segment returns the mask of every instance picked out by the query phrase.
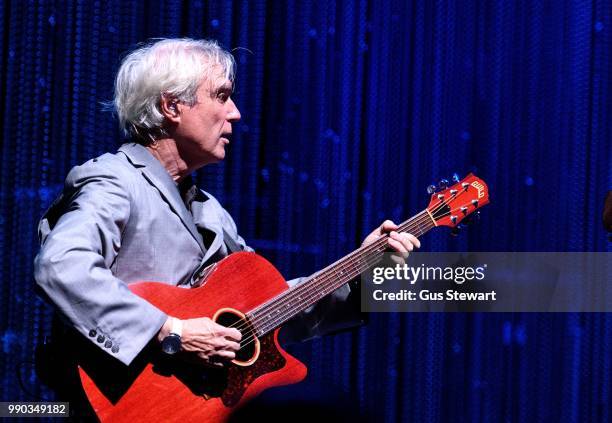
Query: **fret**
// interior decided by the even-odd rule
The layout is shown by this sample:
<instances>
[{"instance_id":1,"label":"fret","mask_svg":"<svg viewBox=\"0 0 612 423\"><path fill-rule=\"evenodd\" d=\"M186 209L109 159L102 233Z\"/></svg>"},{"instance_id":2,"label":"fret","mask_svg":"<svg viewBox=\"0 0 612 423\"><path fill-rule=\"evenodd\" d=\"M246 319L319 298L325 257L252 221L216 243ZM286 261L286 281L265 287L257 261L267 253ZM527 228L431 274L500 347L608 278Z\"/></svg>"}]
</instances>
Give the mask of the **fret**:
<instances>
[{"instance_id":1,"label":"fret","mask_svg":"<svg viewBox=\"0 0 612 423\"><path fill-rule=\"evenodd\" d=\"M264 334L278 327L305 309L311 306L327 295L345 284L378 262L382 257L387 246L388 235L383 235L371 244L356 250L323 269L301 283L284 292L262 305L252 312L258 323L258 333ZM422 221L426 212L424 211L399 225L399 230L412 232L420 236L433 227L432 223Z\"/></svg>"}]
</instances>

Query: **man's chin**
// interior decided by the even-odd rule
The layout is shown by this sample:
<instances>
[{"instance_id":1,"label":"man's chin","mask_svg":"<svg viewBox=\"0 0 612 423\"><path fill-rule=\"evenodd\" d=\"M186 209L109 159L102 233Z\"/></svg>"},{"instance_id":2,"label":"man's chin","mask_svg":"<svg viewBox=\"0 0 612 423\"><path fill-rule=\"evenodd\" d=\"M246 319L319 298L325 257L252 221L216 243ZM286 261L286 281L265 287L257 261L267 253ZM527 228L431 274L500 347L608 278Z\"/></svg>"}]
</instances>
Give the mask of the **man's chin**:
<instances>
[{"instance_id":1,"label":"man's chin","mask_svg":"<svg viewBox=\"0 0 612 423\"><path fill-rule=\"evenodd\" d=\"M215 153L211 158L210 163L218 163L224 160L226 154L224 148L223 150L216 152Z\"/></svg>"}]
</instances>

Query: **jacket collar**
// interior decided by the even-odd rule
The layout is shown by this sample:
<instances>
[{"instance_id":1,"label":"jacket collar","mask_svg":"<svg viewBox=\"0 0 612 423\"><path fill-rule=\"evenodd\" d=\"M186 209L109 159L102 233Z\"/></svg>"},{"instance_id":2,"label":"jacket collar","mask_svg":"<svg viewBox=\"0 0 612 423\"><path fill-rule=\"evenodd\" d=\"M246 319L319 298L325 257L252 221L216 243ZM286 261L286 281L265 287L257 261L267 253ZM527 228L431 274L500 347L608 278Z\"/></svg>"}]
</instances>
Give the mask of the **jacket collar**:
<instances>
[{"instance_id":1,"label":"jacket collar","mask_svg":"<svg viewBox=\"0 0 612 423\"><path fill-rule=\"evenodd\" d=\"M146 180L160 192L161 196L168 204L173 212L178 215L183 224L193 237L203 251L206 252L204 244L195 224L192 216L187 209L182 199L177 185L159 161L142 145L135 143L125 143L118 150L126 155L129 161L142 173Z\"/></svg>"}]
</instances>

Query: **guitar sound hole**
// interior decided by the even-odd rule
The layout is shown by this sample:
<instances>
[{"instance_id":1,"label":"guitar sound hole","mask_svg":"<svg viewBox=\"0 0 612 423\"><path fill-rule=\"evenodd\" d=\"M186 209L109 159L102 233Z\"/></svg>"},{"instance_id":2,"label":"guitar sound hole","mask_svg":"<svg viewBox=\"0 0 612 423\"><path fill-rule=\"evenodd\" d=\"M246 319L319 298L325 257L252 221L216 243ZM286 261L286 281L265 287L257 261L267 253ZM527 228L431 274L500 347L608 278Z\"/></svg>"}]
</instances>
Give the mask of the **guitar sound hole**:
<instances>
[{"instance_id":1,"label":"guitar sound hole","mask_svg":"<svg viewBox=\"0 0 612 423\"><path fill-rule=\"evenodd\" d=\"M249 361L256 353L256 347L255 336L252 327L250 323L237 314L229 312L223 312L217 316L216 322L223 326L236 328L242 333L242 339L240 343L241 347L239 351L236 354L236 361Z\"/></svg>"}]
</instances>

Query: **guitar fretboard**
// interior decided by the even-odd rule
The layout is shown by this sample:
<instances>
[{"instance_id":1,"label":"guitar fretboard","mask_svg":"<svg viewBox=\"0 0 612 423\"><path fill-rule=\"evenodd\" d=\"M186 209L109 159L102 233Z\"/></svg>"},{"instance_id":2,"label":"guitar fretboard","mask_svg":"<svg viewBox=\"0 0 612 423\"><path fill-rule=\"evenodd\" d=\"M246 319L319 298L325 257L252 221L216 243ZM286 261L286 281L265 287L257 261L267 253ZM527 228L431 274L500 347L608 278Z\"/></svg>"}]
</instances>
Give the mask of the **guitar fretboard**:
<instances>
[{"instance_id":1,"label":"guitar fretboard","mask_svg":"<svg viewBox=\"0 0 612 423\"><path fill-rule=\"evenodd\" d=\"M384 234L371 244L360 248L340 259L291 288L251 311L247 315L257 336L260 337L279 327L286 322L324 297L352 280L379 262L387 249L389 234ZM419 237L437 225L427 210L423 211L399 225L397 232L409 232Z\"/></svg>"}]
</instances>

